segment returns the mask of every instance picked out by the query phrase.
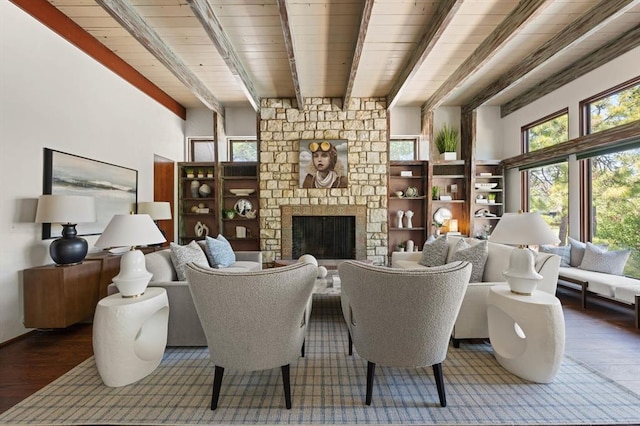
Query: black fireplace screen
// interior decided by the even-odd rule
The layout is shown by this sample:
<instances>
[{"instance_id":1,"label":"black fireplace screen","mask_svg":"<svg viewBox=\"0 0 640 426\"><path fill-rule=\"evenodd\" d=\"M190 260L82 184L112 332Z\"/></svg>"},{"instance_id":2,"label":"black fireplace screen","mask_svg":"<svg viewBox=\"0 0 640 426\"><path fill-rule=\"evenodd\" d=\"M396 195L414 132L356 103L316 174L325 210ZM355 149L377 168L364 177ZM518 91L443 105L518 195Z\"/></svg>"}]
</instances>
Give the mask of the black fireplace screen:
<instances>
[{"instance_id":1,"label":"black fireplace screen","mask_svg":"<svg viewBox=\"0 0 640 426\"><path fill-rule=\"evenodd\" d=\"M319 259L356 259L355 236L355 216L293 216L292 221L292 258L297 258L304 254L310 254Z\"/></svg>"}]
</instances>

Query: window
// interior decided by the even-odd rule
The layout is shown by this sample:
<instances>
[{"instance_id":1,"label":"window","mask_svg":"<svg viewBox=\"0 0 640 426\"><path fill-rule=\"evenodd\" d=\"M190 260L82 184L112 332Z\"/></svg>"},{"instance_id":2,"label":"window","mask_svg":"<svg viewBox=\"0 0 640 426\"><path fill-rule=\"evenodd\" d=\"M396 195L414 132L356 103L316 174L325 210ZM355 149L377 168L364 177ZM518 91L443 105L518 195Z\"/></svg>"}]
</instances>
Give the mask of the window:
<instances>
[{"instance_id":1,"label":"window","mask_svg":"<svg viewBox=\"0 0 640 426\"><path fill-rule=\"evenodd\" d=\"M202 138L188 138L189 153L189 157L190 161L197 162L215 162L215 143L212 139Z\"/></svg>"},{"instance_id":2,"label":"window","mask_svg":"<svg viewBox=\"0 0 640 426\"><path fill-rule=\"evenodd\" d=\"M391 139L389 147L390 155L389 157L391 161L411 161L417 159L417 140L412 138L410 139Z\"/></svg>"},{"instance_id":3,"label":"window","mask_svg":"<svg viewBox=\"0 0 640 426\"><path fill-rule=\"evenodd\" d=\"M541 213L549 225L557 234L562 244L566 244L568 233L568 214L569 210L568 181L568 162L564 162L538 166L527 170L524 174L524 187L523 210ZM529 152L568 141L568 113L566 109L528 125L522 128L523 140L523 152Z\"/></svg>"},{"instance_id":4,"label":"window","mask_svg":"<svg viewBox=\"0 0 640 426\"><path fill-rule=\"evenodd\" d=\"M631 249L631 255L624 269L625 275L640 278L640 145L637 141L612 146L577 157L584 160L583 188L586 194L588 214L584 215L586 238L596 244L606 245L609 250ZM625 124L640 119L640 78L625 83L582 102L583 133L590 134Z\"/></svg>"},{"instance_id":5,"label":"window","mask_svg":"<svg viewBox=\"0 0 640 426\"><path fill-rule=\"evenodd\" d=\"M237 162L258 162L258 144L256 140L236 139L229 139L229 153L230 161Z\"/></svg>"}]
</instances>

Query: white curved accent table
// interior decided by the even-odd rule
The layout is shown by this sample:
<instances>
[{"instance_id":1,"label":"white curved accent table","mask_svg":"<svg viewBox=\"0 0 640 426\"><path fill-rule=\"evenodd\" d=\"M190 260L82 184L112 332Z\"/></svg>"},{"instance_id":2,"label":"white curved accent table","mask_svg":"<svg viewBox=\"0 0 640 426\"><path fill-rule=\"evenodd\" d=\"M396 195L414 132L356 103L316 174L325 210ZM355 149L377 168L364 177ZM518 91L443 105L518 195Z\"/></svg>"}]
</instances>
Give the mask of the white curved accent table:
<instances>
[{"instance_id":1,"label":"white curved accent table","mask_svg":"<svg viewBox=\"0 0 640 426\"><path fill-rule=\"evenodd\" d=\"M167 341L169 306L165 288L148 287L141 297L124 298L117 293L100 300L96 308L93 325L93 346L96 365L99 373L105 385L112 387L124 386L142 379L155 370L162 360Z\"/></svg>"},{"instance_id":2,"label":"white curved accent table","mask_svg":"<svg viewBox=\"0 0 640 426\"><path fill-rule=\"evenodd\" d=\"M496 285L490 289L487 308L489 335L496 359L507 370L524 379L540 383L549 383L554 380L563 359L565 342L565 325L561 303L555 296L541 291L535 291L529 296L512 293L508 285Z\"/></svg>"}]
</instances>

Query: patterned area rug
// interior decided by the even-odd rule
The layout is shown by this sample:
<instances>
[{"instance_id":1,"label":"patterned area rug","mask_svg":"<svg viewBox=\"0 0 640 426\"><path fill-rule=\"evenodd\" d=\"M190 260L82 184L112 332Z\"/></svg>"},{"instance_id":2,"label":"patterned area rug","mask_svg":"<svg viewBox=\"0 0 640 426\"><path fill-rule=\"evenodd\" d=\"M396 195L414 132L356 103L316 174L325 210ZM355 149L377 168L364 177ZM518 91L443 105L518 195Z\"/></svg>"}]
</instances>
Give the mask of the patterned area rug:
<instances>
[{"instance_id":1,"label":"patterned area rug","mask_svg":"<svg viewBox=\"0 0 640 426\"><path fill-rule=\"evenodd\" d=\"M224 377L218 411L209 410L213 372L206 348L169 348L156 372L134 384L119 388L109 388L103 385L92 358L0 416L1 424L218 424L580 424L640 424L640 397L566 356L555 382L546 385L527 382L507 372L496 363L488 344L462 345L460 349L450 347L447 360L443 363L448 405L440 408L431 368L417 369L377 368L372 406L364 405L366 362L356 354L351 357L347 355L347 335L340 309L339 298L334 295L314 295L314 306L306 357L291 365L293 409L287 410L284 406L280 369L250 373L227 371Z\"/></svg>"}]
</instances>

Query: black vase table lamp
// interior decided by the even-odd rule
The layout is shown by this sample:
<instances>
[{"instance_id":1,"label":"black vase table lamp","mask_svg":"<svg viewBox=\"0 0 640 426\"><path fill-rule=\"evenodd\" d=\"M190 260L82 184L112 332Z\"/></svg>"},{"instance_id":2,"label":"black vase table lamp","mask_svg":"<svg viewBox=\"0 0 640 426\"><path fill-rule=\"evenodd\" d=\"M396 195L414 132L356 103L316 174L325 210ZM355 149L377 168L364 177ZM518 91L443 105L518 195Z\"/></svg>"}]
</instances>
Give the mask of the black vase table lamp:
<instances>
[{"instance_id":1,"label":"black vase table lamp","mask_svg":"<svg viewBox=\"0 0 640 426\"><path fill-rule=\"evenodd\" d=\"M64 195L41 195L39 199L36 214L36 223L60 224L62 228L62 236L51 243L49 247L50 256L57 265L64 266L78 264L86 257L88 250L88 244L86 240L77 236L76 224L81 223L96 222L95 198L88 196Z\"/></svg>"}]
</instances>

